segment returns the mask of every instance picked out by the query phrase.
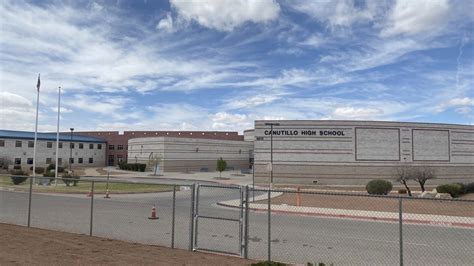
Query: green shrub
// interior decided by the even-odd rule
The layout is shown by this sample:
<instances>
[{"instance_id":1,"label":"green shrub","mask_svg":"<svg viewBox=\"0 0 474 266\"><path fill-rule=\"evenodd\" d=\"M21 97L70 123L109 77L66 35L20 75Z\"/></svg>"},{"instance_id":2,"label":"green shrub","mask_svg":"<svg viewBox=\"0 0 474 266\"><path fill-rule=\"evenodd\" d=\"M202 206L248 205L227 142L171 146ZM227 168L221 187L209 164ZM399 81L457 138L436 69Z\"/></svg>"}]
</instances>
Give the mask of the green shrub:
<instances>
[{"instance_id":1,"label":"green shrub","mask_svg":"<svg viewBox=\"0 0 474 266\"><path fill-rule=\"evenodd\" d=\"M466 193L474 193L474 182L470 182L472 183L468 183L466 186Z\"/></svg>"},{"instance_id":2,"label":"green shrub","mask_svg":"<svg viewBox=\"0 0 474 266\"><path fill-rule=\"evenodd\" d=\"M29 175L22 170L15 169L10 171L11 175L26 176L27 176Z\"/></svg>"},{"instance_id":3,"label":"green shrub","mask_svg":"<svg viewBox=\"0 0 474 266\"><path fill-rule=\"evenodd\" d=\"M61 177L64 179L62 179L66 186L70 186L71 183L73 186L77 186L78 182L79 184L80 177L76 175L67 173L66 173Z\"/></svg>"},{"instance_id":4,"label":"green shrub","mask_svg":"<svg viewBox=\"0 0 474 266\"><path fill-rule=\"evenodd\" d=\"M124 162L119 162L118 167L122 170L137 171L144 172L146 168L146 164L132 163L129 164Z\"/></svg>"},{"instance_id":5,"label":"green shrub","mask_svg":"<svg viewBox=\"0 0 474 266\"><path fill-rule=\"evenodd\" d=\"M44 172L43 175L45 177L55 177L55 172L53 171L46 171L48 172Z\"/></svg>"},{"instance_id":6,"label":"green shrub","mask_svg":"<svg viewBox=\"0 0 474 266\"><path fill-rule=\"evenodd\" d=\"M55 164L49 164L46 169L46 171L55 170ZM64 171L64 167L62 167L58 166L58 173L63 173Z\"/></svg>"},{"instance_id":7,"label":"green shrub","mask_svg":"<svg viewBox=\"0 0 474 266\"><path fill-rule=\"evenodd\" d=\"M460 186L461 192L460 194L463 195L461 194L466 194L467 192L467 186L465 184L461 183L454 183L457 184Z\"/></svg>"},{"instance_id":8,"label":"green shrub","mask_svg":"<svg viewBox=\"0 0 474 266\"><path fill-rule=\"evenodd\" d=\"M436 190L437 190L438 193L446 193L450 194L453 198L457 197L462 194L463 194L463 189L461 185L456 183L452 183L454 184L446 184L437 186Z\"/></svg>"},{"instance_id":9,"label":"green shrub","mask_svg":"<svg viewBox=\"0 0 474 266\"><path fill-rule=\"evenodd\" d=\"M386 180L380 179L376 179L368 182L367 186L366 184L366 189L369 194L380 195L387 195L392 189L392 183Z\"/></svg>"},{"instance_id":10,"label":"green shrub","mask_svg":"<svg viewBox=\"0 0 474 266\"><path fill-rule=\"evenodd\" d=\"M18 185L24 182L28 179L28 176L13 175L15 176L11 176L12 183L15 185Z\"/></svg>"}]
</instances>

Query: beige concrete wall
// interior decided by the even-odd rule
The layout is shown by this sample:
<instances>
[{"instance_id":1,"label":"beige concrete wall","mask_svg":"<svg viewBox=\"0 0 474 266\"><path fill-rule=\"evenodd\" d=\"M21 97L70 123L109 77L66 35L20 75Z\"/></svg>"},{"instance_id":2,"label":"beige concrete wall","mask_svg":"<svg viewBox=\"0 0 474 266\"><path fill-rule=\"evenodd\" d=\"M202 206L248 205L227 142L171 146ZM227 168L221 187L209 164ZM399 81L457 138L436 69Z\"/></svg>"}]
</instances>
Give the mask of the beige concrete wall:
<instances>
[{"instance_id":1,"label":"beige concrete wall","mask_svg":"<svg viewBox=\"0 0 474 266\"><path fill-rule=\"evenodd\" d=\"M448 180L468 182L474 180L474 127L465 125L431 124L425 123L378 122L366 121L255 121L255 149L256 179L263 181L268 180L269 173L266 168L270 160L270 141L269 126L265 126L264 122L278 122L280 126L274 126L273 145L274 177L276 182L293 183L310 183L314 180L324 184L338 183L365 184L369 179L380 178L393 179L397 167L402 164L417 166L429 166L434 168L440 182Z\"/></svg>"},{"instance_id":2,"label":"beige concrete wall","mask_svg":"<svg viewBox=\"0 0 474 266\"><path fill-rule=\"evenodd\" d=\"M159 137L154 137L150 138L144 138L130 139L128 143L129 147L128 156L128 161L142 163L151 164L150 157L158 158L161 170L170 172L177 171L198 171L202 168L208 168L209 171L215 171L216 167L216 161L221 157L227 161L228 167L232 167L235 169L248 168L249 164L249 151L253 148L253 144L248 142L240 141L200 139L179 138Z\"/></svg>"},{"instance_id":3,"label":"beige concrete wall","mask_svg":"<svg viewBox=\"0 0 474 266\"><path fill-rule=\"evenodd\" d=\"M72 150L72 156L74 159L73 167L103 166L105 163L105 142L101 143L102 149L98 149L98 143L90 143L94 145L93 149L89 149L89 142L81 142L75 141L75 146ZM31 165L27 164L27 158L33 158L34 148L28 148L28 142L33 140L21 139L1 139L5 141L5 146L0 148L0 157L8 157L13 163L15 158L21 158L21 167L24 169L28 169ZM56 156L56 142L52 141L38 140L37 143L36 166L43 167L47 166L47 158L51 158L51 163L55 164ZM61 166L69 165L70 148L69 150L70 142L62 141L64 147L59 149L59 158L62 158L62 164L58 164ZM17 140L22 142L22 147L20 148L15 145ZM83 164L78 163L78 158L83 158ZM93 158L93 164L88 163L89 158ZM79 149L79 143L83 143L83 149ZM51 148L46 147L48 142L52 144Z\"/></svg>"}]
</instances>

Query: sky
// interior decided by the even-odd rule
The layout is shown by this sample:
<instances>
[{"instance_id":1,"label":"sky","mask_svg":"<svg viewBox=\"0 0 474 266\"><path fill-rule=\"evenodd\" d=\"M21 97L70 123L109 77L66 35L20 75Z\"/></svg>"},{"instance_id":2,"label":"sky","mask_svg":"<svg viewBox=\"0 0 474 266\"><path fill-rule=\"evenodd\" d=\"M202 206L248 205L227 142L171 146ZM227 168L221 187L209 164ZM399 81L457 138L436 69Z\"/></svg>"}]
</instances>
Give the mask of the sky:
<instances>
[{"instance_id":1,"label":"sky","mask_svg":"<svg viewBox=\"0 0 474 266\"><path fill-rule=\"evenodd\" d=\"M58 86L62 86L61 107L61 131L74 127L77 131L96 130L188 130L241 131L254 128L254 121L264 119L335 120L366 120L474 124L474 1L464 0L339 0L254 0L183 0L47 1L0 0L0 129L34 131L37 76L41 73L39 131L56 131Z\"/></svg>"}]
</instances>

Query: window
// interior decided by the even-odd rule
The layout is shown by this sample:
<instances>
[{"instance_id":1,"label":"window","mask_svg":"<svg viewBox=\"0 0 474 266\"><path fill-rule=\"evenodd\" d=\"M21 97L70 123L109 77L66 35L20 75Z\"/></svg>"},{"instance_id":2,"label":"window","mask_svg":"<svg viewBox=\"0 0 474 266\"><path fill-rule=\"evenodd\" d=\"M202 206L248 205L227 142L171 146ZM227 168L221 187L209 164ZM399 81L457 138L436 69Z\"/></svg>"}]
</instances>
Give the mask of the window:
<instances>
[{"instance_id":1,"label":"window","mask_svg":"<svg viewBox=\"0 0 474 266\"><path fill-rule=\"evenodd\" d=\"M15 158L14 161L15 165L17 165L21 164L21 158Z\"/></svg>"},{"instance_id":2,"label":"window","mask_svg":"<svg viewBox=\"0 0 474 266\"><path fill-rule=\"evenodd\" d=\"M47 148L52 148L52 142L47 142Z\"/></svg>"},{"instance_id":3,"label":"window","mask_svg":"<svg viewBox=\"0 0 474 266\"><path fill-rule=\"evenodd\" d=\"M33 148L34 146L34 141L28 141L28 146L29 148Z\"/></svg>"},{"instance_id":4,"label":"window","mask_svg":"<svg viewBox=\"0 0 474 266\"><path fill-rule=\"evenodd\" d=\"M121 155L117 155L117 162L122 162L123 160L123 156Z\"/></svg>"},{"instance_id":5,"label":"window","mask_svg":"<svg viewBox=\"0 0 474 266\"><path fill-rule=\"evenodd\" d=\"M58 165L62 165L62 158L58 158Z\"/></svg>"},{"instance_id":6,"label":"window","mask_svg":"<svg viewBox=\"0 0 474 266\"><path fill-rule=\"evenodd\" d=\"M92 164L93 162L93 158L89 158L88 162L89 160L89 164Z\"/></svg>"},{"instance_id":7,"label":"window","mask_svg":"<svg viewBox=\"0 0 474 266\"><path fill-rule=\"evenodd\" d=\"M102 148L102 144L97 144L97 149L101 150Z\"/></svg>"},{"instance_id":8,"label":"window","mask_svg":"<svg viewBox=\"0 0 474 266\"><path fill-rule=\"evenodd\" d=\"M75 145L74 143L70 143L70 148L73 149L74 149Z\"/></svg>"},{"instance_id":9,"label":"window","mask_svg":"<svg viewBox=\"0 0 474 266\"><path fill-rule=\"evenodd\" d=\"M117 148L119 150L123 150L123 145L118 145Z\"/></svg>"},{"instance_id":10,"label":"window","mask_svg":"<svg viewBox=\"0 0 474 266\"><path fill-rule=\"evenodd\" d=\"M70 164L74 164L74 158L69 158L69 162Z\"/></svg>"},{"instance_id":11,"label":"window","mask_svg":"<svg viewBox=\"0 0 474 266\"><path fill-rule=\"evenodd\" d=\"M0 140L0 147L4 147L5 145L5 141L4 140Z\"/></svg>"},{"instance_id":12,"label":"window","mask_svg":"<svg viewBox=\"0 0 474 266\"><path fill-rule=\"evenodd\" d=\"M16 141L15 146L16 147L22 147L22 141Z\"/></svg>"},{"instance_id":13,"label":"window","mask_svg":"<svg viewBox=\"0 0 474 266\"><path fill-rule=\"evenodd\" d=\"M59 148L63 148L63 143L61 142L59 142Z\"/></svg>"},{"instance_id":14,"label":"window","mask_svg":"<svg viewBox=\"0 0 474 266\"><path fill-rule=\"evenodd\" d=\"M51 164L52 162L52 158L46 158L46 164Z\"/></svg>"},{"instance_id":15,"label":"window","mask_svg":"<svg viewBox=\"0 0 474 266\"><path fill-rule=\"evenodd\" d=\"M83 149L84 147L83 143L79 143L79 149Z\"/></svg>"},{"instance_id":16,"label":"window","mask_svg":"<svg viewBox=\"0 0 474 266\"><path fill-rule=\"evenodd\" d=\"M109 155L108 158L108 163L110 166L114 165L114 155Z\"/></svg>"},{"instance_id":17,"label":"window","mask_svg":"<svg viewBox=\"0 0 474 266\"><path fill-rule=\"evenodd\" d=\"M109 150L114 150L115 146L114 148L114 145L109 145Z\"/></svg>"},{"instance_id":18,"label":"window","mask_svg":"<svg viewBox=\"0 0 474 266\"><path fill-rule=\"evenodd\" d=\"M89 144L89 149L93 149L94 148L94 144L90 143L92 144Z\"/></svg>"},{"instance_id":19,"label":"window","mask_svg":"<svg viewBox=\"0 0 474 266\"><path fill-rule=\"evenodd\" d=\"M33 163L33 158L27 158L27 163L28 165L32 165Z\"/></svg>"},{"instance_id":20,"label":"window","mask_svg":"<svg viewBox=\"0 0 474 266\"><path fill-rule=\"evenodd\" d=\"M81 164L83 163L83 158L78 158L78 163Z\"/></svg>"}]
</instances>

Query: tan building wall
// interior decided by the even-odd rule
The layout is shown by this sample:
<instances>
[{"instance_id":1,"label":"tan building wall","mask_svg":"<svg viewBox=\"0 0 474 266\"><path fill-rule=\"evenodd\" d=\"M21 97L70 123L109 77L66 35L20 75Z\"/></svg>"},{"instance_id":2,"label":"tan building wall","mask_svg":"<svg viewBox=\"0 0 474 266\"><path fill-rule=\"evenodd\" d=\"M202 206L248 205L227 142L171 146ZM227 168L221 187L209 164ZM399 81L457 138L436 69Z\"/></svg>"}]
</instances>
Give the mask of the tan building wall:
<instances>
[{"instance_id":1,"label":"tan building wall","mask_svg":"<svg viewBox=\"0 0 474 266\"><path fill-rule=\"evenodd\" d=\"M216 161L221 157L227 161L228 167L236 169L249 168L249 154L253 147L253 143L241 141L223 140L201 139L161 137L151 137L149 138L142 138L130 139L128 142L128 162L132 163L136 162L140 163L153 164L152 160L158 160L160 165L160 169L167 172L190 171L199 171L205 167L210 171L216 171Z\"/></svg>"},{"instance_id":2,"label":"tan building wall","mask_svg":"<svg viewBox=\"0 0 474 266\"><path fill-rule=\"evenodd\" d=\"M454 181L472 182L474 178L474 127L465 125L360 121L255 121L255 172L257 181L267 182L270 174L267 168L270 158L270 126L265 126L265 122L278 122L281 126L274 126L273 145L273 159L274 181L282 183L352 184L365 184L368 180L376 178L394 179L397 167L403 164L418 166L428 166L435 169L437 177L439 183Z\"/></svg>"}]
</instances>

